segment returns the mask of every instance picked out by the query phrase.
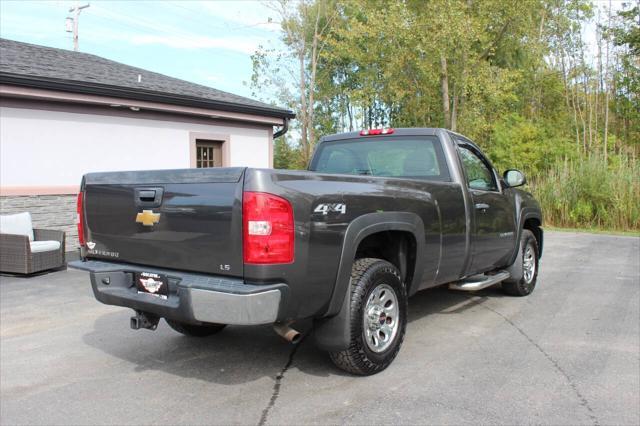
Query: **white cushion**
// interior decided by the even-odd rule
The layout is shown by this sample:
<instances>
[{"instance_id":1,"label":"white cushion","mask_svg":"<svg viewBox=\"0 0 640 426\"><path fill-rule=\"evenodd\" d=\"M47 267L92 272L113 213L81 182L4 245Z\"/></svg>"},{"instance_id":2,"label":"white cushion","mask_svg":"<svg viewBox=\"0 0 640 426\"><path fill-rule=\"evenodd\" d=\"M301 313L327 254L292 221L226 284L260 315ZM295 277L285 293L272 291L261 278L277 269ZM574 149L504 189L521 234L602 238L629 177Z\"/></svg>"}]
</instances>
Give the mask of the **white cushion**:
<instances>
[{"instance_id":1,"label":"white cushion","mask_svg":"<svg viewBox=\"0 0 640 426\"><path fill-rule=\"evenodd\" d=\"M31 252L34 253L52 251L59 250L61 245L59 241L55 241L51 240L52 241L34 241L30 242Z\"/></svg>"},{"instance_id":2,"label":"white cushion","mask_svg":"<svg viewBox=\"0 0 640 426\"><path fill-rule=\"evenodd\" d=\"M31 216L29 212L0 216L0 233L8 234L23 235L28 237L30 241L34 241L34 236Z\"/></svg>"}]
</instances>

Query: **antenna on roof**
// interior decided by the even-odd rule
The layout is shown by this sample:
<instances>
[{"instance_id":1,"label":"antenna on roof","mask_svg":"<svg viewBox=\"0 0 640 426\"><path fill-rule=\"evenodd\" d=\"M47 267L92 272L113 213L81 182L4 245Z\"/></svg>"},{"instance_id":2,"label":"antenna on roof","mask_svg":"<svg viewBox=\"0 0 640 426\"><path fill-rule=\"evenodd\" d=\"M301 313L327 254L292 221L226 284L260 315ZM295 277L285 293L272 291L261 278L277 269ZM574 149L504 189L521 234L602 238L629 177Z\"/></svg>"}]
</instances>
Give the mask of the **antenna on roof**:
<instances>
[{"instance_id":1,"label":"antenna on roof","mask_svg":"<svg viewBox=\"0 0 640 426\"><path fill-rule=\"evenodd\" d=\"M74 13L74 16L68 16L66 19L66 32L73 32L74 51L78 51L79 47L79 42L78 25L79 17L81 10L90 7L89 3L80 7L76 2L76 6L74 6L69 9L69 13Z\"/></svg>"}]
</instances>

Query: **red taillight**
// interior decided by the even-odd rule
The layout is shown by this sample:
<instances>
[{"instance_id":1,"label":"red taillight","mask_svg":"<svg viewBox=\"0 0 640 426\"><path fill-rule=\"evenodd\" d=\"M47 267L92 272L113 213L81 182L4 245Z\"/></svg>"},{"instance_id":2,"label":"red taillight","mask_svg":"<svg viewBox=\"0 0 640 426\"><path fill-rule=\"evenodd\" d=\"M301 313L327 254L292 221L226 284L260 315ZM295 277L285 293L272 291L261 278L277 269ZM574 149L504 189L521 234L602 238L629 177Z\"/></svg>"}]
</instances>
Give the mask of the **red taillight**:
<instances>
[{"instance_id":1,"label":"red taillight","mask_svg":"<svg viewBox=\"0 0 640 426\"><path fill-rule=\"evenodd\" d=\"M360 136L365 136L384 135L392 134L394 133L394 129L390 128L383 128L381 129L374 129L364 130L360 131Z\"/></svg>"},{"instance_id":2,"label":"red taillight","mask_svg":"<svg viewBox=\"0 0 640 426\"><path fill-rule=\"evenodd\" d=\"M84 228L83 223L84 225L83 214L83 193L79 191L77 198L77 227L79 244L83 246L85 245L84 232Z\"/></svg>"},{"instance_id":3,"label":"red taillight","mask_svg":"<svg viewBox=\"0 0 640 426\"><path fill-rule=\"evenodd\" d=\"M243 255L245 263L254 264L280 264L293 262L294 256L294 229L293 210L291 205L287 200L271 194L258 192L244 192L243 197Z\"/></svg>"}]
</instances>

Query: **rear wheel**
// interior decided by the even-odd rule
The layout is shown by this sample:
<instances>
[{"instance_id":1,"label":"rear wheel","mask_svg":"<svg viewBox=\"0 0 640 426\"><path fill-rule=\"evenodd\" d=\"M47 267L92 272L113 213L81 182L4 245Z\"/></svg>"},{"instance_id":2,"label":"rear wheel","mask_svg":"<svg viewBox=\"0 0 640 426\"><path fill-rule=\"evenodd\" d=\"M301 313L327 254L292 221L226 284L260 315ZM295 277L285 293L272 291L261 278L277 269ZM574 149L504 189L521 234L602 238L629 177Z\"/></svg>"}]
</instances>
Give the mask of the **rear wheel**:
<instances>
[{"instance_id":1,"label":"rear wheel","mask_svg":"<svg viewBox=\"0 0 640 426\"><path fill-rule=\"evenodd\" d=\"M522 276L519 280L507 279L502 284L503 291L510 295L517 296L526 296L533 292L537 281L539 258L539 251L537 241L533 233L526 229L522 231L520 250L522 250L521 256L522 268Z\"/></svg>"},{"instance_id":2,"label":"rear wheel","mask_svg":"<svg viewBox=\"0 0 640 426\"><path fill-rule=\"evenodd\" d=\"M226 324L204 323L201 325L197 325L180 322L168 319L165 319L168 325L174 330L180 333L188 336L197 337L206 337L217 333L223 330L226 326Z\"/></svg>"},{"instance_id":3,"label":"rear wheel","mask_svg":"<svg viewBox=\"0 0 640 426\"><path fill-rule=\"evenodd\" d=\"M352 270L351 279L351 316L350 320L351 334L350 345L345 351L330 352L330 358L337 367L351 373L361 375L369 375L377 373L388 367L398 354L404 338L407 314L407 296L398 269L387 261L371 258L355 260Z\"/></svg>"}]
</instances>

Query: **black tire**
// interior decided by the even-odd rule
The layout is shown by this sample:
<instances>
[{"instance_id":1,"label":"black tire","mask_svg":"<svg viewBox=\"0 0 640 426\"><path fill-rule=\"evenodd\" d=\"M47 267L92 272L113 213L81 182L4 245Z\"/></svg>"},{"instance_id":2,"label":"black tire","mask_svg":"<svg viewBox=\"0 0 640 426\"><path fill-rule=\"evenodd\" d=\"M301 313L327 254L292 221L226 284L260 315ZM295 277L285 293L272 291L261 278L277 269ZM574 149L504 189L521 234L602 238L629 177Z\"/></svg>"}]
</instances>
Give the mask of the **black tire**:
<instances>
[{"instance_id":1,"label":"black tire","mask_svg":"<svg viewBox=\"0 0 640 426\"><path fill-rule=\"evenodd\" d=\"M350 300L351 316L350 321L351 333L350 344L347 350L329 353L332 362L339 368L355 375L371 375L382 371L389 366L399 352L405 334L407 318L407 294L401 279L400 273L396 267L387 261L373 258L363 258L355 261L352 268ZM367 342L364 310L370 297L374 297L374 289L384 298L384 289L392 288L397 304L397 313L390 323L386 314L379 313L382 325L390 324L390 330L396 330L388 342L383 342L378 353L370 348L375 338L369 344ZM369 333L380 333L384 336L381 331L369 331ZM383 306L393 306L386 302Z\"/></svg>"},{"instance_id":2,"label":"black tire","mask_svg":"<svg viewBox=\"0 0 640 426\"><path fill-rule=\"evenodd\" d=\"M202 325L195 325L176 321L168 319L165 319L168 325L174 330L184 335L194 337L206 337L218 333L223 330L226 326L226 324L203 323Z\"/></svg>"},{"instance_id":3,"label":"black tire","mask_svg":"<svg viewBox=\"0 0 640 426\"><path fill-rule=\"evenodd\" d=\"M502 282L502 288L504 292L510 295L519 297L526 296L532 293L536 285L539 267L539 250L537 241L533 233L529 230L526 229L522 231L520 247L521 252L516 261L519 261L523 263L523 272L522 277L518 280L509 279ZM533 261L534 268L533 273L528 276L525 272L527 260L526 257L528 248L530 248L533 253Z\"/></svg>"}]
</instances>

